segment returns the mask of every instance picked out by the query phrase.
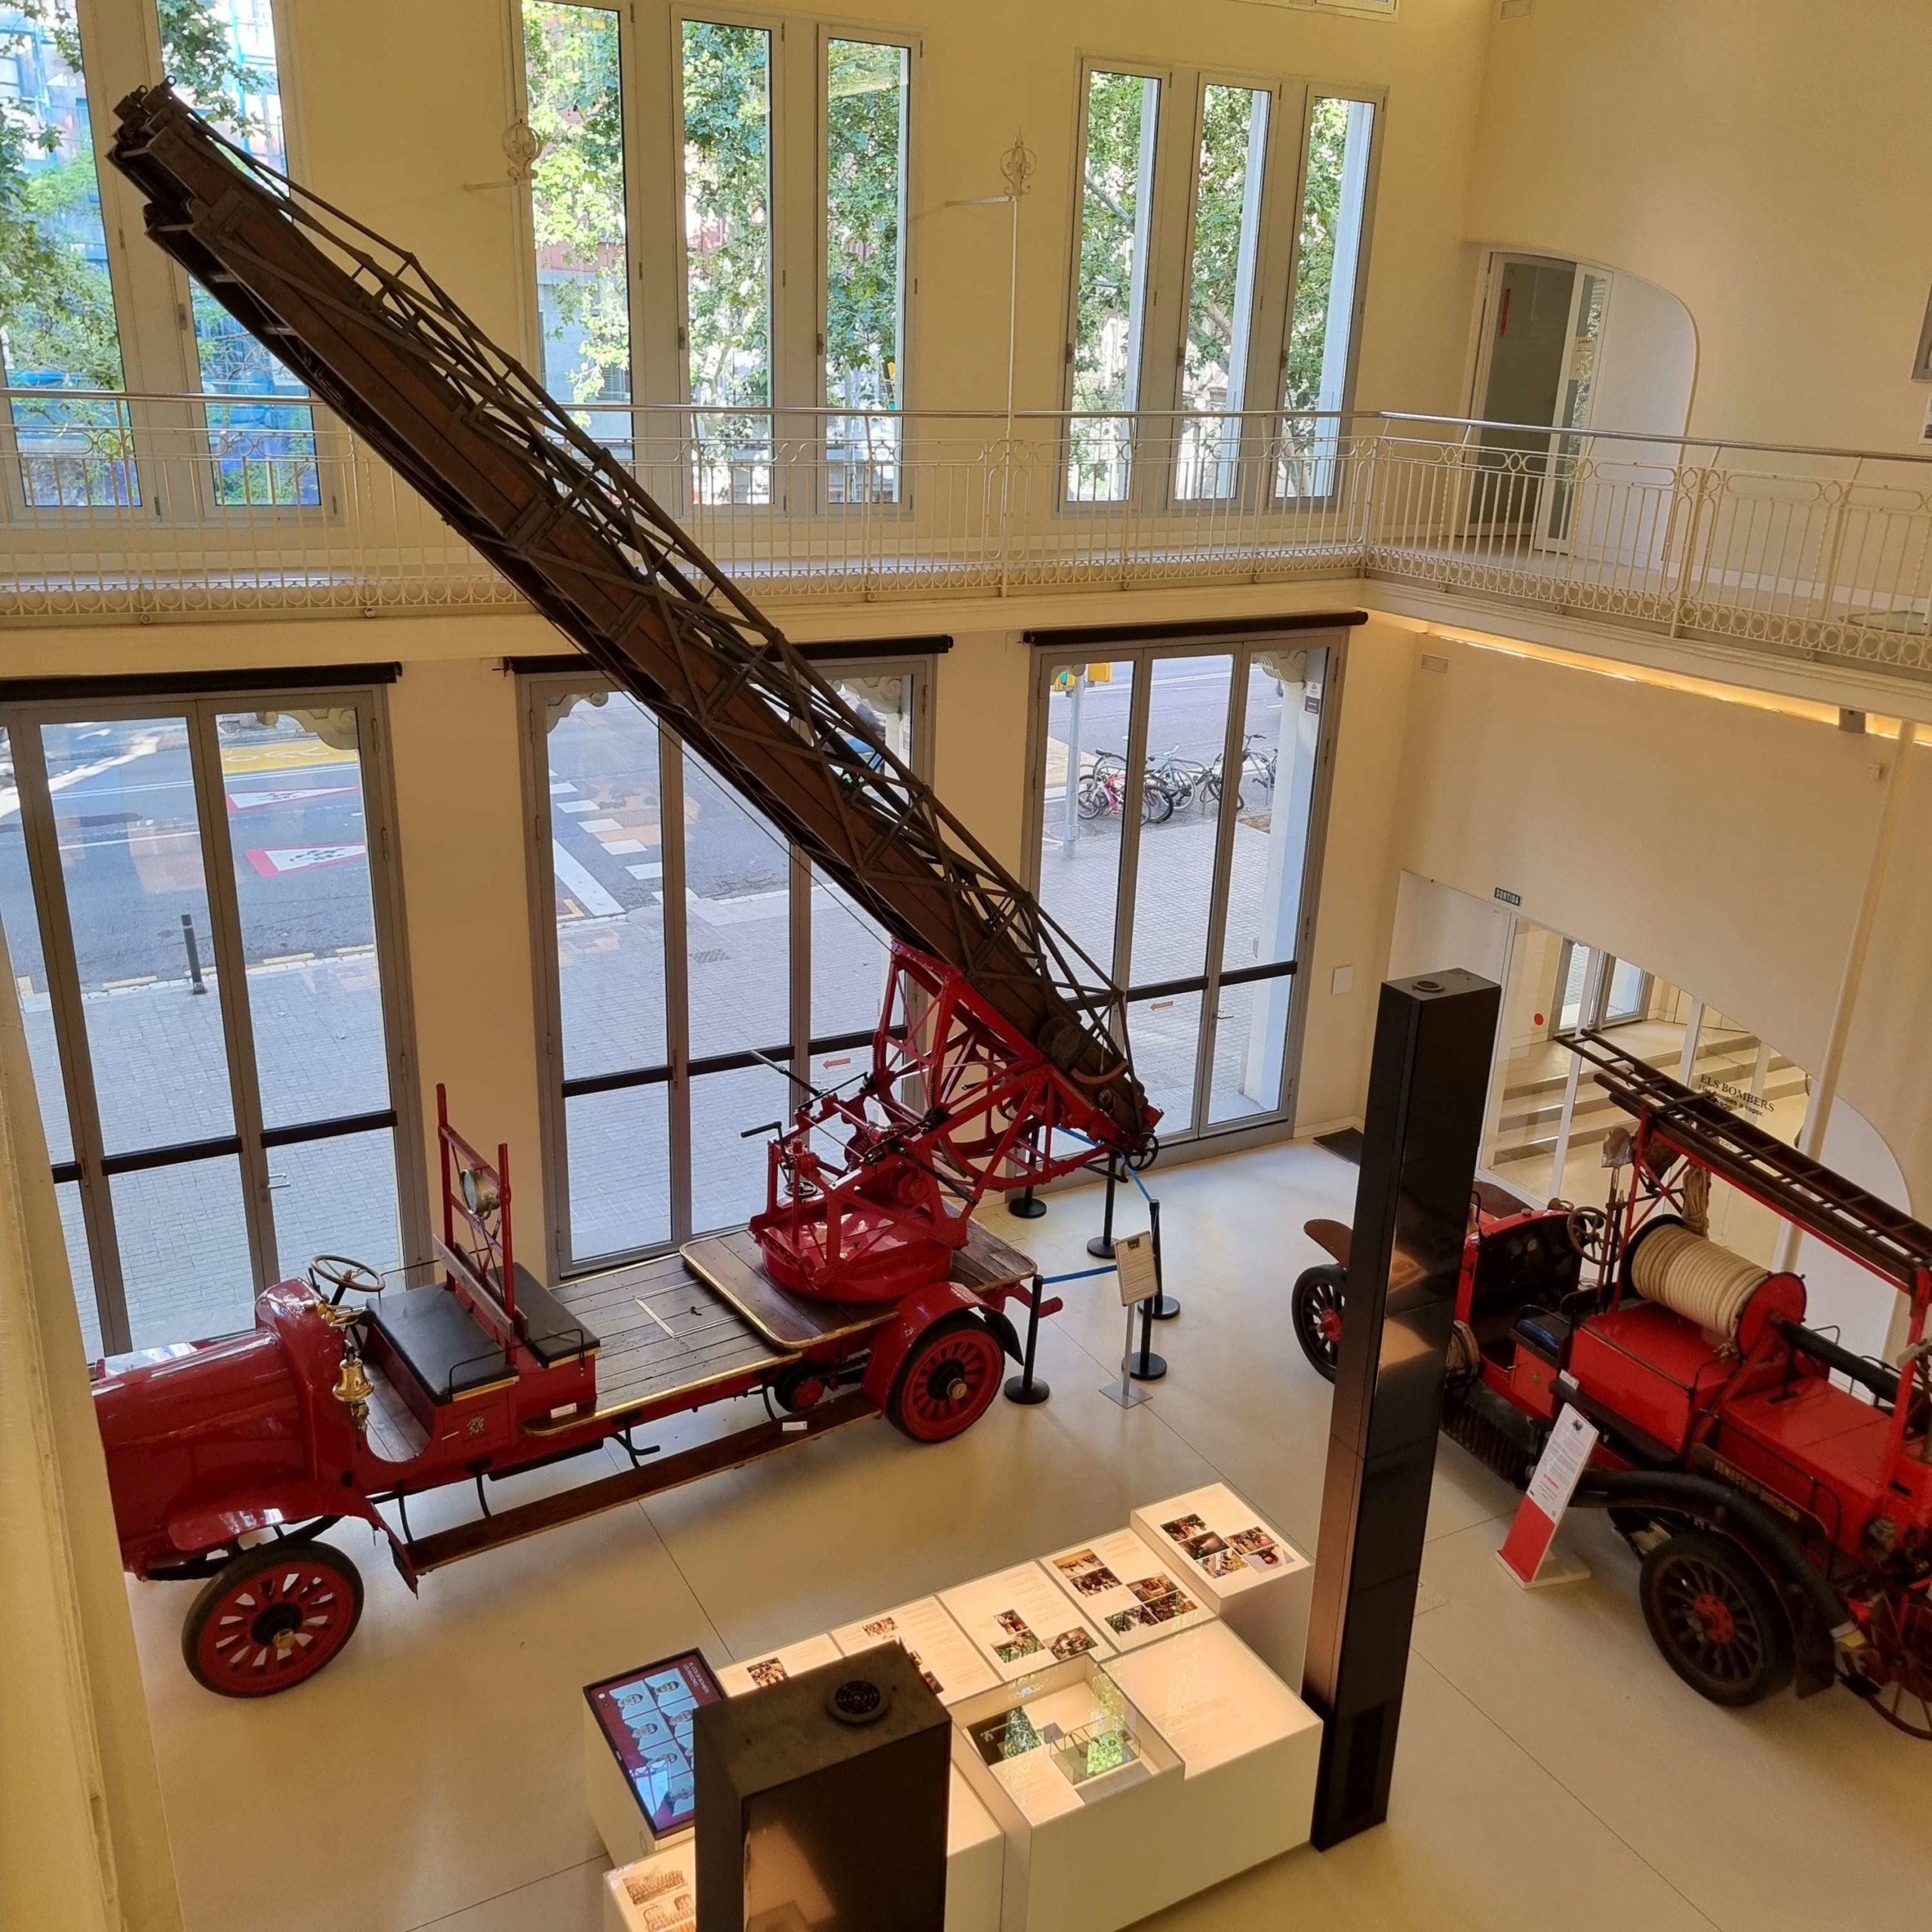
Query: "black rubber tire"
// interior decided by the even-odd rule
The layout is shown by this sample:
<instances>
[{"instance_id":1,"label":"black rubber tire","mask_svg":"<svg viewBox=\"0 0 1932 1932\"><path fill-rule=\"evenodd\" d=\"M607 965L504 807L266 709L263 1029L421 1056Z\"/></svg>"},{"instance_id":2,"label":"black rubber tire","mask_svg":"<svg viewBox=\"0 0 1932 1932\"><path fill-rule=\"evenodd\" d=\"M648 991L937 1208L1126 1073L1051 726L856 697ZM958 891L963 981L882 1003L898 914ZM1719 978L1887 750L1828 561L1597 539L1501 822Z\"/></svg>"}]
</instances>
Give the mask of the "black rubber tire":
<instances>
[{"instance_id":1,"label":"black rubber tire","mask_svg":"<svg viewBox=\"0 0 1932 1932\"><path fill-rule=\"evenodd\" d=\"M281 1694L318 1673L347 1644L360 1619L365 1592L359 1571L349 1555L319 1540L292 1546L285 1540L245 1549L206 1583L184 1619L181 1641L184 1663L198 1684L220 1696L248 1698ZM269 1586L251 1589L265 1614L273 1607L274 1572L298 1571L321 1578L318 1588L328 1601L327 1607L300 1595L288 1598L297 1617L327 1616L328 1623L311 1655L297 1654L258 1675L218 1675L234 1657L221 1658L203 1639L210 1624L228 1607L230 1619L238 1614L231 1601L238 1589L266 1578ZM266 1635L244 1647L263 1648L269 1641ZM346 1603L328 1594L337 1588L346 1594ZM257 1614L254 1604L243 1614Z\"/></svg>"},{"instance_id":2,"label":"black rubber tire","mask_svg":"<svg viewBox=\"0 0 1932 1932\"><path fill-rule=\"evenodd\" d=\"M1752 1706L1788 1686L1794 1675L1794 1640L1790 1620L1770 1580L1754 1558L1732 1539L1711 1531L1695 1528L1681 1532L1652 1549L1643 1559L1638 1589L1646 1623L1660 1651L1677 1675L1707 1700L1730 1709ZM1715 1605L1723 1620L1715 1629L1710 1617Z\"/></svg>"},{"instance_id":3,"label":"black rubber tire","mask_svg":"<svg viewBox=\"0 0 1932 1932\"><path fill-rule=\"evenodd\" d=\"M1174 802L1171 794L1149 782L1143 782L1140 808L1142 823L1155 824L1164 823L1173 817Z\"/></svg>"},{"instance_id":4,"label":"black rubber tire","mask_svg":"<svg viewBox=\"0 0 1932 1932\"><path fill-rule=\"evenodd\" d=\"M1296 1338L1312 1365L1331 1383L1336 1380L1339 1361L1339 1340L1332 1340L1324 1331L1321 1317L1331 1308L1340 1315L1346 1308L1346 1271L1336 1263L1326 1263L1307 1269L1296 1281L1291 1294L1291 1318Z\"/></svg>"}]
</instances>

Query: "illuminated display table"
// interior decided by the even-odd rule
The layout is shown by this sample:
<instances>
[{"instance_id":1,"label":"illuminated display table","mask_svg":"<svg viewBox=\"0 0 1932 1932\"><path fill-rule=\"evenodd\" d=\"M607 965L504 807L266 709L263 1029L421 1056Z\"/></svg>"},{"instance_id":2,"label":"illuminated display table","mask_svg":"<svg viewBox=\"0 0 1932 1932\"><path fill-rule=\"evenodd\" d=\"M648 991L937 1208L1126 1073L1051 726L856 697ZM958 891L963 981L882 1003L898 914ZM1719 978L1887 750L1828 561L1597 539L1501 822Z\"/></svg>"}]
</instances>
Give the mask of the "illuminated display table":
<instances>
[{"instance_id":1,"label":"illuminated display table","mask_svg":"<svg viewBox=\"0 0 1932 1932\"><path fill-rule=\"evenodd\" d=\"M1308 1840L1321 1724L1288 1686L1300 1679L1312 1569L1307 1560L1226 1486L1215 1484L1135 1512L1130 1526L718 1669L720 1693L736 1697L884 1641L903 1644L954 1721L947 1842L946 1932L1112 1932ZM696 1875L688 1829L654 1838L643 1808L657 1787L635 1789L592 1712L586 1745L591 1811L617 1869L606 1876L606 1932L690 1932ZM591 1690L629 1684L664 1671L663 1663Z\"/></svg>"},{"instance_id":2,"label":"illuminated display table","mask_svg":"<svg viewBox=\"0 0 1932 1932\"><path fill-rule=\"evenodd\" d=\"M1130 1528L1165 1565L1176 1567L1183 1587L1203 1602L1287 1685L1298 1687L1302 1680L1313 1580L1312 1564L1227 1485L1216 1483L1133 1512Z\"/></svg>"}]
</instances>

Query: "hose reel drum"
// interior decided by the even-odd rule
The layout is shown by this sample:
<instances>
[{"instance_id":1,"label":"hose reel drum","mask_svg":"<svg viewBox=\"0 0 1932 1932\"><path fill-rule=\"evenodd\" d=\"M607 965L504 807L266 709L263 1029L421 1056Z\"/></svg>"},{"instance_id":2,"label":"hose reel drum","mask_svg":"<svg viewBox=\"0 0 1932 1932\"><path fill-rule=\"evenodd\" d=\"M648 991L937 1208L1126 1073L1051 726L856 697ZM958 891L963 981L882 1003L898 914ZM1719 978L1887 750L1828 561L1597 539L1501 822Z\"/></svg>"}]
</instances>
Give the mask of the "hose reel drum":
<instances>
[{"instance_id":1,"label":"hose reel drum","mask_svg":"<svg viewBox=\"0 0 1932 1932\"><path fill-rule=\"evenodd\" d=\"M1652 1220L1634 1235L1626 1251L1625 1274L1627 1286L1641 1297L1669 1309L1706 1332L1746 1350L1753 1346L1773 1314L1801 1321L1807 1301L1803 1282L1794 1274L1778 1274L1713 1241L1673 1216Z\"/></svg>"}]
</instances>

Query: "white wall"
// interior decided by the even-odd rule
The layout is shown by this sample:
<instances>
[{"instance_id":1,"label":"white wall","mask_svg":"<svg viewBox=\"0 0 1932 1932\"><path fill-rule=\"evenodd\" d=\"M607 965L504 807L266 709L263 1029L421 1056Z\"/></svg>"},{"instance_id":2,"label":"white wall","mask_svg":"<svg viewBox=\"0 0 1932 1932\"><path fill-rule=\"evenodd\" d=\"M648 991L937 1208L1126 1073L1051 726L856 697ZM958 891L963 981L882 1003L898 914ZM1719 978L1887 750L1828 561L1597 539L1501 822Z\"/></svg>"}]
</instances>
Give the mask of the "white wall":
<instances>
[{"instance_id":1,"label":"white wall","mask_svg":"<svg viewBox=\"0 0 1932 1932\"><path fill-rule=\"evenodd\" d=\"M1931 277L1923 186L1932 169L1932 40L1923 0L1538 0L1529 18L1493 23L1466 225L1469 234L1615 267L1675 293L1695 318L1702 353L1692 429L1734 438L1907 450L1917 441L1925 400L1909 376Z\"/></svg>"}]
</instances>

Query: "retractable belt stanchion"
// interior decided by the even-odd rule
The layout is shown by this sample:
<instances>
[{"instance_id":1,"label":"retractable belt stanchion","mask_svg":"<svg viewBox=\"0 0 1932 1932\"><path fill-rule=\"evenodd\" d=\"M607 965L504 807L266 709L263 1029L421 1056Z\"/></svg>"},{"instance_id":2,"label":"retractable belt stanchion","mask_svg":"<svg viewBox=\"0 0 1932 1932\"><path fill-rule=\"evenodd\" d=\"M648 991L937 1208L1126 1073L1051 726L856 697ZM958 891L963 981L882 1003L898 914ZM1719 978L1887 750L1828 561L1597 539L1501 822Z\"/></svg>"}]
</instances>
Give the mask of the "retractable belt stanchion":
<instances>
[{"instance_id":1,"label":"retractable belt stanchion","mask_svg":"<svg viewBox=\"0 0 1932 1932\"><path fill-rule=\"evenodd\" d=\"M1099 1259L1111 1260L1114 1256L1113 1226L1118 1165L1115 1158L1110 1153L1107 1158L1106 1184L1103 1230L1100 1235L1090 1238L1086 1244L1087 1252Z\"/></svg>"},{"instance_id":2,"label":"retractable belt stanchion","mask_svg":"<svg viewBox=\"0 0 1932 1932\"><path fill-rule=\"evenodd\" d=\"M1147 1201L1149 1212L1157 1293L1147 1306L1151 1319L1164 1321L1171 1319L1181 1313L1181 1304L1177 1299L1164 1293L1160 1203L1135 1176L1136 1181Z\"/></svg>"},{"instance_id":3,"label":"retractable belt stanchion","mask_svg":"<svg viewBox=\"0 0 1932 1932\"><path fill-rule=\"evenodd\" d=\"M1048 1399L1051 1386L1035 1376L1035 1363L1044 1285L1042 1278L1036 1272L1032 1278L1028 1296L1029 1311L1021 1373L1007 1380L1003 1390L1008 1399L1021 1405L1032 1405Z\"/></svg>"},{"instance_id":4,"label":"retractable belt stanchion","mask_svg":"<svg viewBox=\"0 0 1932 1932\"><path fill-rule=\"evenodd\" d=\"M1007 1212L1016 1218L1030 1220L1042 1217L1048 1211L1047 1204L1038 1198L1031 1180L1023 1190L1008 1200ZM1037 1169L1038 1155L1038 1130L1029 1137L1029 1169Z\"/></svg>"}]
</instances>

